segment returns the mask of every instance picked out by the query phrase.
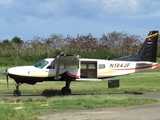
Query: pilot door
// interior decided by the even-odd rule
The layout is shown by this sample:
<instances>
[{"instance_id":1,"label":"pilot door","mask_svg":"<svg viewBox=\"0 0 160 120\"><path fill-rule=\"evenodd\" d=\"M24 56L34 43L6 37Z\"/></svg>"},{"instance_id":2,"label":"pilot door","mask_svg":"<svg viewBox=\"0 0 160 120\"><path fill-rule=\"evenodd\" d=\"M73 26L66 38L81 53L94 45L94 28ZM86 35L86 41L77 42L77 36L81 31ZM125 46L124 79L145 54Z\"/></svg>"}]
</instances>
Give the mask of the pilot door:
<instances>
[{"instance_id":1,"label":"pilot door","mask_svg":"<svg viewBox=\"0 0 160 120\"><path fill-rule=\"evenodd\" d=\"M81 78L97 78L97 61L81 61Z\"/></svg>"}]
</instances>

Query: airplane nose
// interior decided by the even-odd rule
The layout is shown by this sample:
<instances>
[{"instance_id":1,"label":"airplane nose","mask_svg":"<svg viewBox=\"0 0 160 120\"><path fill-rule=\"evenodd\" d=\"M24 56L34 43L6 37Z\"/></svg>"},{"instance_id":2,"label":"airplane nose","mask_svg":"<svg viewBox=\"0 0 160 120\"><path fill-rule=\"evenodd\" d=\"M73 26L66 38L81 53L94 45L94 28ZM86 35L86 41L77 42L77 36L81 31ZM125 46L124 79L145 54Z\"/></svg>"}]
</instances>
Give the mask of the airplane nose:
<instances>
[{"instance_id":1,"label":"airplane nose","mask_svg":"<svg viewBox=\"0 0 160 120\"><path fill-rule=\"evenodd\" d=\"M1 72L3 73L1 74L8 75L8 70L7 69Z\"/></svg>"}]
</instances>

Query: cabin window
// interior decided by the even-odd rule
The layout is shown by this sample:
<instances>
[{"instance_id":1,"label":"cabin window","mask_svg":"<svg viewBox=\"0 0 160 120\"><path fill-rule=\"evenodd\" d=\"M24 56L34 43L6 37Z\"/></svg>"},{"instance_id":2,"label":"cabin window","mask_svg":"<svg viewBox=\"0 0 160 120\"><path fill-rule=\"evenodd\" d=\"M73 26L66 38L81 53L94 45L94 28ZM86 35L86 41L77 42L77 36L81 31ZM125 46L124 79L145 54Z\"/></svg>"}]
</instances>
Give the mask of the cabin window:
<instances>
[{"instance_id":1,"label":"cabin window","mask_svg":"<svg viewBox=\"0 0 160 120\"><path fill-rule=\"evenodd\" d=\"M105 64L99 64L99 69L104 69L105 68Z\"/></svg>"},{"instance_id":2,"label":"cabin window","mask_svg":"<svg viewBox=\"0 0 160 120\"><path fill-rule=\"evenodd\" d=\"M67 66L64 64L60 64L60 68L63 69Z\"/></svg>"},{"instance_id":3,"label":"cabin window","mask_svg":"<svg viewBox=\"0 0 160 120\"><path fill-rule=\"evenodd\" d=\"M79 67L79 65L77 64L70 64L70 66L68 66L72 69L78 69Z\"/></svg>"},{"instance_id":4,"label":"cabin window","mask_svg":"<svg viewBox=\"0 0 160 120\"><path fill-rule=\"evenodd\" d=\"M42 69L44 67L49 63L45 60L42 60L40 61L35 64L34 63L34 67Z\"/></svg>"}]
</instances>

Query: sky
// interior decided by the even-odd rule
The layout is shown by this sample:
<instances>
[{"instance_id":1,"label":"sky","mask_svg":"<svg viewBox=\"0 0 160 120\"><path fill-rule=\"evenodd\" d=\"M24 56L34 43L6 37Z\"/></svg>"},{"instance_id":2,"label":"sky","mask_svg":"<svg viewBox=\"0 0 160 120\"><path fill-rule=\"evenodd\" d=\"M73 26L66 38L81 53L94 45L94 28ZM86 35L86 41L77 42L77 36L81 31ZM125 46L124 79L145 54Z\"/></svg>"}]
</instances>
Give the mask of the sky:
<instances>
[{"instance_id":1,"label":"sky","mask_svg":"<svg viewBox=\"0 0 160 120\"><path fill-rule=\"evenodd\" d=\"M160 0L0 0L0 40L4 40L7 39L11 40L14 36L18 36L23 40L32 40L36 36L44 38L49 38L53 34L62 34L65 38L68 34L73 37L77 37L77 35L88 35L90 32L94 38L101 38L103 34L107 34L114 31L126 33L130 35L139 35L143 38L145 38L150 30L160 30Z\"/></svg>"}]
</instances>

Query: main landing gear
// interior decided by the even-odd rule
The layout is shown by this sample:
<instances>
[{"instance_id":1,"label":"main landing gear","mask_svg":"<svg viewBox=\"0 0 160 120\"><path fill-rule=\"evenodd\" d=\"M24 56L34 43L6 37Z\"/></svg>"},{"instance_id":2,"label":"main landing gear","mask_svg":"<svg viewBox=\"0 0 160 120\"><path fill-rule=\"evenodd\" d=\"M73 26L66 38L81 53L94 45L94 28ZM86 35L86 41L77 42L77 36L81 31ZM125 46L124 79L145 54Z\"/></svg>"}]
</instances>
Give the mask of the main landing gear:
<instances>
[{"instance_id":1,"label":"main landing gear","mask_svg":"<svg viewBox=\"0 0 160 120\"><path fill-rule=\"evenodd\" d=\"M13 93L14 96L21 96L21 91L19 90L19 86L23 83L19 83L15 84L16 88Z\"/></svg>"},{"instance_id":2,"label":"main landing gear","mask_svg":"<svg viewBox=\"0 0 160 120\"><path fill-rule=\"evenodd\" d=\"M69 88L70 86L71 81L66 81L66 83L65 88L64 86L61 90L61 93L64 95L70 95L71 93L71 89Z\"/></svg>"}]
</instances>

